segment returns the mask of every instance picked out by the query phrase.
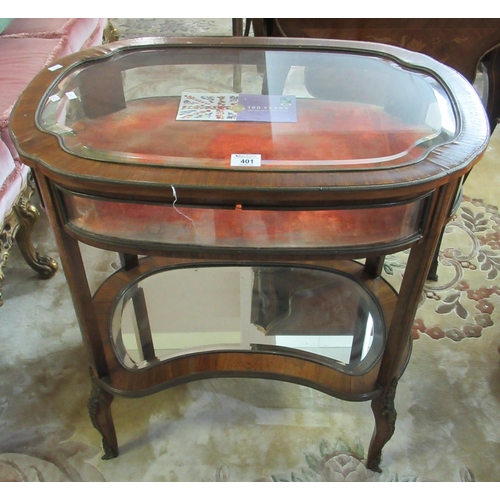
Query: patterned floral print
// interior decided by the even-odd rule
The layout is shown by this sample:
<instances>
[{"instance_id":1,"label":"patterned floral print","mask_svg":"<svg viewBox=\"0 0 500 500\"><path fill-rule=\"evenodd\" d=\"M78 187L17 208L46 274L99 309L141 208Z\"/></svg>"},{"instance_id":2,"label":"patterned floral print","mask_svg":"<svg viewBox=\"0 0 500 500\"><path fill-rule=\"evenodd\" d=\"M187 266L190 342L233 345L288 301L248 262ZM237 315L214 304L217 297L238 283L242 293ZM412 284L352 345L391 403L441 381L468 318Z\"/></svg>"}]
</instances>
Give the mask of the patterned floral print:
<instances>
[{"instance_id":1,"label":"patterned floral print","mask_svg":"<svg viewBox=\"0 0 500 500\"><path fill-rule=\"evenodd\" d=\"M413 327L413 337L418 339L421 334L425 334L434 339L448 338L455 341L460 341L466 338L479 337L489 328L494 327L494 316L500 308L500 215L497 207L483 202L479 199L472 199L464 196L461 206L447 226L440 251L438 273L439 278L437 282L427 281ZM407 252L387 257L384 268L386 276L389 280L396 276L402 277L404 270ZM430 303L436 303L430 308Z\"/></svg>"},{"instance_id":2,"label":"patterned floral print","mask_svg":"<svg viewBox=\"0 0 500 500\"><path fill-rule=\"evenodd\" d=\"M358 443L353 450L344 440L340 439L332 445L328 440L322 439L316 452L304 454L304 465L300 471L293 471L286 473L273 474L268 477L260 477L255 481L272 482L421 482L421 479L413 475L400 475L396 473L391 473L388 468L381 473L376 473L366 468L363 462L364 452L362 445ZM230 478L230 467L222 466L216 470L216 482L228 482ZM458 471L461 482L475 482L473 473L467 467L463 467Z\"/></svg>"}]
</instances>

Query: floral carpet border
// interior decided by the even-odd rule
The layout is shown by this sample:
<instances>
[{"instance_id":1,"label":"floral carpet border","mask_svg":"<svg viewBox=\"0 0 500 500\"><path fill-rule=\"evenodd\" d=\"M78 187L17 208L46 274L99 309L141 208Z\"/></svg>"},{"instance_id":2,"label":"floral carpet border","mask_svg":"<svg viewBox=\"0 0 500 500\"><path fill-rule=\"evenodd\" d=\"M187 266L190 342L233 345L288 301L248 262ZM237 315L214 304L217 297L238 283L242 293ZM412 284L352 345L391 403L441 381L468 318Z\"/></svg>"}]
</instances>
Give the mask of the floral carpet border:
<instances>
[{"instance_id":1,"label":"floral carpet border","mask_svg":"<svg viewBox=\"0 0 500 500\"><path fill-rule=\"evenodd\" d=\"M500 213L496 206L485 204L483 200L464 196L458 211L447 225L439 253L438 281L434 282L430 281L426 282L412 330L413 337L418 339L422 333L434 339L448 338L454 341L460 341L466 338L481 337L485 330L494 326L495 312L500 310ZM387 257L384 266L384 277L390 281L402 277L409 251Z\"/></svg>"}]
</instances>

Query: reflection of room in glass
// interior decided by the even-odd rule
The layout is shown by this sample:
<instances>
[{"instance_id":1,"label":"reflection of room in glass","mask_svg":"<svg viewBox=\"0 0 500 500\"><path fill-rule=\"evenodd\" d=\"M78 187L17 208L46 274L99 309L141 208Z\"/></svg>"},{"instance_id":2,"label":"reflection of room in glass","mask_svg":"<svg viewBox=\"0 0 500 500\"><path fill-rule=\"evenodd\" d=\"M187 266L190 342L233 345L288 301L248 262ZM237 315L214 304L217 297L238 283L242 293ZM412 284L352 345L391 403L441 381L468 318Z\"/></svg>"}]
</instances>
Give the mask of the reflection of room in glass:
<instances>
[{"instance_id":1,"label":"reflection of room in glass","mask_svg":"<svg viewBox=\"0 0 500 500\"><path fill-rule=\"evenodd\" d=\"M364 288L350 278L334 273L310 269L274 266L270 267L215 267L172 270L151 275L130 288L123 296L114 313L112 335L122 361L131 368L145 367L150 362L208 350L258 350L262 352L283 352L294 355L307 353L325 362L354 367L366 358L372 346L377 351L383 343L384 327L382 318L371 297ZM138 307L144 293L144 306ZM374 342L376 334L380 340Z\"/></svg>"},{"instance_id":2,"label":"reflection of room in glass","mask_svg":"<svg viewBox=\"0 0 500 500\"><path fill-rule=\"evenodd\" d=\"M251 321L266 335L261 339L260 344L273 345L304 350L310 353L336 360L347 365L355 365L364 359L372 343L374 332L374 321L371 310L372 300L366 292L352 280L340 275L307 269L284 267L256 267L254 273ZM380 319L377 319L377 329L381 329Z\"/></svg>"}]
</instances>

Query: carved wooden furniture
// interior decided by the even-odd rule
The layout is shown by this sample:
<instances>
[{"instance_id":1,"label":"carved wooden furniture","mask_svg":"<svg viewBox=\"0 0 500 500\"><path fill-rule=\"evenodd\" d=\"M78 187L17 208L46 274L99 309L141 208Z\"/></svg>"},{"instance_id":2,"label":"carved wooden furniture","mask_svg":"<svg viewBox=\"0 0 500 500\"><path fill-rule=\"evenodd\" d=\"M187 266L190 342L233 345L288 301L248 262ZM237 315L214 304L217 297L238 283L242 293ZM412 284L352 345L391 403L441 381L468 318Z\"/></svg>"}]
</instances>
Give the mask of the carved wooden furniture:
<instances>
[{"instance_id":1,"label":"carved wooden furniture","mask_svg":"<svg viewBox=\"0 0 500 500\"><path fill-rule=\"evenodd\" d=\"M395 387L410 357L412 322L440 234L458 197L462 180L484 153L490 133L481 101L469 83L456 72L430 58L394 47L361 42L242 38L154 39L109 44L62 59L58 70L40 72L16 105L10 130L21 156L34 170L51 222L85 342L93 385L89 406L92 421L103 437L104 458L116 457L119 449L110 406L115 395L139 397L181 383L208 377L264 377L307 385L331 395L354 401L371 401L376 424L367 459L369 468L378 469L383 447L395 430ZM249 312L242 330L221 337L209 332L173 335L168 344L160 346L161 326L170 319L155 316L179 293L174 277L195 288L189 293L195 304L196 276L204 272L237 273ZM92 296L78 242L120 253L122 268L105 280ZM373 259L409 248L407 267L398 294L373 271ZM239 66L242 94L234 94L234 68ZM340 339L348 344L347 356L336 354ZM320 98L309 93L309 87L321 93ZM364 266L352 260L367 258Z\"/></svg>"}]
</instances>

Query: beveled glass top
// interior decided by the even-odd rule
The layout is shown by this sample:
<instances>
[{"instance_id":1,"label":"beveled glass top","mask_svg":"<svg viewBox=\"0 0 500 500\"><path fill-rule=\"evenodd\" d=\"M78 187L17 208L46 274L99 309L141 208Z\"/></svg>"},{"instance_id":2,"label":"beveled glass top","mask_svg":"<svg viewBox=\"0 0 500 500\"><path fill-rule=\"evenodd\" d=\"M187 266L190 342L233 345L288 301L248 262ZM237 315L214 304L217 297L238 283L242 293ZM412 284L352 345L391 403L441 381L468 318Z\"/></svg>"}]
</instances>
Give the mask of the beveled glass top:
<instances>
[{"instance_id":1,"label":"beveled glass top","mask_svg":"<svg viewBox=\"0 0 500 500\"><path fill-rule=\"evenodd\" d=\"M335 49L327 51L224 46L212 47L173 47L161 45L116 52L74 65L49 89L38 113L38 123L42 130L57 134L64 150L85 158L125 163L217 169L304 170L324 171L392 168L419 161L431 150L455 137L458 128L452 104L445 89L431 74L384 55Z\"/></svg>"}]
</instances>

